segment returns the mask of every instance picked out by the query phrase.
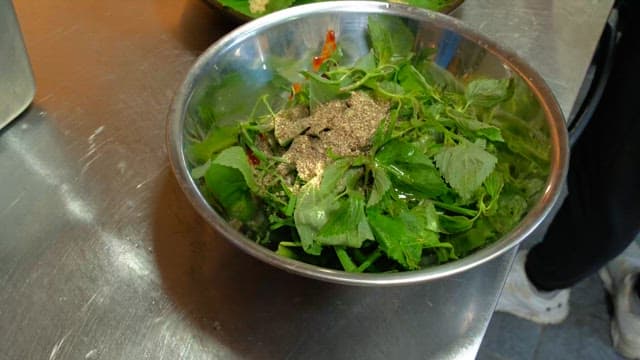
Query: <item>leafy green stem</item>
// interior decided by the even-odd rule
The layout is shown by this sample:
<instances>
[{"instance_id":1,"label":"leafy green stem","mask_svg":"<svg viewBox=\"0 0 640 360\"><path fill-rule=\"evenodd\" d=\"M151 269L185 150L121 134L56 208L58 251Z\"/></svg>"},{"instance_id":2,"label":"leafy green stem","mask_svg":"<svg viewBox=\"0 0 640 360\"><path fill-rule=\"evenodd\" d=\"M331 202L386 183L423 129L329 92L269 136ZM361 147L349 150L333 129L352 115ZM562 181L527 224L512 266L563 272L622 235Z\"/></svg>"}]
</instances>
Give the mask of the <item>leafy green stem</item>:
<instances>
[{"instance_id":1,"label":"leafy green stem","mask_svg":"<svg viewBox=\"0 0 640 360\"><path fill-rule=\"evenodd\" d=\"M334 249L337 256L344 270L348 272L354 272L357 270L357 266L355 265L344 247L340 246L334 246Z\"/></svg>"},{"instance_id":2,"label":"leafy green stem","mask_svg":"<svg viewBox=\"0 0 640 360\"><path fill-rule=\"evenodd\" d=\"M386 67L391 67L392 69L396 68L391 65L384 65L386 66L376 69L380 71L374 71L367 73L359 80L352 84L340 88L340 92L349 92L357 89L362 86L368 81L374 78L388 75L390 72L383 70Z\"/></svg>"},{"instance_id":3,"label":"leafy green stem","mask_svg":"<svg viewBox=\"0 0 640 360\"><path fill-rule=\"evenodd\" d=\"M456 213L467 216L475 217L478 215L478 211L469 209L454 205L434 200L432 202L436 207Z\"/></svg>"},{"instance_id":4,"label":"leafy green stem","mask_svg":"<svg viewBox=\"0 0 640 360\"><path fill-rule=\"evenodd\" d=\"M355 271L356 272L363 272L367 269L383 254L381 250L377 249L372 253L359 265Z\"/></svg>"}]
</instances>

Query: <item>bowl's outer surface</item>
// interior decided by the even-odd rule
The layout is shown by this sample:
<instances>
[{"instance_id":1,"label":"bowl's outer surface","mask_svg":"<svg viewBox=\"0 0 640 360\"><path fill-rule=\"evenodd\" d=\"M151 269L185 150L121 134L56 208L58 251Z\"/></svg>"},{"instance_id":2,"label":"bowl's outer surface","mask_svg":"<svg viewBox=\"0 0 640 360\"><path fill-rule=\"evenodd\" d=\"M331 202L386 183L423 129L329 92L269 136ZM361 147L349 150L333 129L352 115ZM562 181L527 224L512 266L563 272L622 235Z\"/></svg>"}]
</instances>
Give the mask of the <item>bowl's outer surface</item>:
<instances>
[{"instance_id":1,"label":"bowl's outer surface","mask_svg":"<svg viewBox=\"0 0 640 360\"><path fill-rule=\"evenodd\" d=\"M295 7L256 19L236 29L211 46L194 64L175 97L168 119L167 140L171 164L178 180L190 201L204 218L225 237L246 252L272 265L300 275L332 282L355 285L396 285L416 283L445 277L474 267L496 257L525 239L543 220L560 197L561 186L567 173L568 154L567 135L563 115L553 95L541 77L514 53L467 28L459 21L442 14L405 6L378 2L340 1L317 3ZM552 147L550 174L543 195L516 228L497 241L460 260L426 269L401 273L357 274L323 268L282 257L256 243L234 229L206 202L190 175L184 151L186 130L194 126L191 106L209 87L214 86L229 74L236 73L255 89L268 91L274 71L273 58L299 59L301 64L308 64L312 54L316 54L322 46L327 29L334 29L338 41L343 45L346 59L354 60L369 51L366 32L368 15L381 14L403 18L416 33L416 50L427 47L436 49L436 62L452 71L456 76L519 77L526 82L546 115ZM245 107L249 112L255 104L256 96L247 95Z\"/></svg>"},{"instance_id":2,"label":"bowl's outer surface","mask_svg":"<svg viewBox=\"0 0 640 360\"><path fill-rule=\"evenodd\" d=\"M244 14L224 5L218 0L204 0L216 9L219 10L234 20L239 23L244 23L252 20L252 18ZM450 14L460 6L465 0L455 0L450 4L446 7L438 11L445 14Z\"/></svg>"}]
</instances>

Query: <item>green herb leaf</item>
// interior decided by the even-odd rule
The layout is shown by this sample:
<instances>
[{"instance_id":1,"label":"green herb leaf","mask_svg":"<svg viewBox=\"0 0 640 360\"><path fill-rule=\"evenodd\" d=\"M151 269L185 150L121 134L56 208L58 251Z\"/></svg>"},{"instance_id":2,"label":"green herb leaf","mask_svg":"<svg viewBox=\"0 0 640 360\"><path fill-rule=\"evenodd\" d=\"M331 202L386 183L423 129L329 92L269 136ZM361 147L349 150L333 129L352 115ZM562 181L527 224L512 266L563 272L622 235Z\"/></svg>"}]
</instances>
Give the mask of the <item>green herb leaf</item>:
<instances>
[{"instance_id":1,"label":"green herb leaf","mask_svg":"<svg viewBox=\"0 0 640 360\"><path fill-rule=\"evenodd\" d=\"M276 253L280 255L291 259L298 260L298 258L297 254L293 251L291 247L287 246L281 242L280 241L277 248Z\"/></svg>"},{"instance_id":2,"label":"green herb leaf","mask_svg":"<svg viewBox=\"0 0 640 360\"><path fill-rule=\"evenodd\" d=\"M199 116L205 115L216 127L236 126L241 120L264 115L269 113L268 107L262 106L264 98L268 99L269 107L274 108L280 108L284 103L289 92L290 83L276 72L262 67L255 69L240 72L233 72L220 76L217 72L211 75L211 79L203 81L208 86L196 89L192 97L197 104Z\"/></svg>"},{"instance_id":3,"label":"green herb leaf","mask_svg":"<svg viewBox=\"0 0 640 360\"><path fill-rule=\"evenodd\" d=\"M330 219L330 215L340 208L341 203L336 201L339 197L339 193L343 191L347 185L352 179L358 177L355 172L347 173L351 163L351 159L341 159L327 166L321 178L317 176L302 187L299 194L293 216L296 228L300 237L304 251L313 255L319 255L322 250L322 245L317 237L318 233Z\"/></svg>"},{"instance_id":4,"label":"green herb leaf","mask_svg":"<svg viewBox=\"0 0 640 360\"><path fill-rule=\"evenodd\" d=\"M537 162L541 167L548 168L551 147L548 135L546 131L538 128L539 124L535 121L526 121L503 111L497 109L492 115L489 121L500 128L503 136L507 145L510 150L523 156L531 161Z\"/></svg>"},{"instance_id":5,"label":"green herb leaf","mask_svg":"<svg viewBox=\"0 0 640 360\"><path fill-rule=\"evenodd\" d=\"M374 166L372 170L374 181L373 187L368 199L367 206L373 206L379 203L390 188L392 184L390 179L386 172L383 168L378 166Z\"/></svg>"},{"instance_id":6,"label":"green herb leaf","mask_svg":"<svg viewBox=\"0 0 640 360\"><path fill-rule=\"evenodd\" d=\"M364 198L362 194L358 192L354 192L340 199L338 208L330 214L328 220L317 233L317 241L322 245L335 245L360 248L363 242L368 239L373 240L373 235L367 221L364 210Z\"/></svg>"},{"instance_id":7,"label":"green herb leaf","mask_svg":"<svg viewBox=\"0 0 640 360\"><path fill-rule=\"evenodd\" d=\"M444 91L463 94L465 91L465 86L451 73L448 70L444 69L431 61L421 61L417 67L417 69L423 76L426 82L435 86Z\"/></svg>"},{"instance_id":8,"label":"green herb leaf","mask_svg":"<svg viewBox=\"0 0 640 360\"><path fill-rule=\"evenodd\" d=\"M249 163L247 155L242 147L238 146L233 146L224 150L214 159L213 164L223 165L228 167L237 169L242 175L249 189L256 191L258 187L254 178L251 165Z\"/></svg>"},{"instance_id":9,"label":"green herb leaf","mask_svg":"<svg viewBox=\"0 0 640 360\"><path fill-rule=\"evenodd\" d=\"M220 4L224 6L232 9L248 17L253 18L257 16L257 14L252 14L249 8L249 2L246 0L219 0Z\"/></svg>"},{"instance_id":10,"label":"green herb leaf","mask_svg":"<svg viewBox=\"0 0 640 360\"><path fill-rule=\"evenodd\" d=\"M211 160L210 159L205 163L197 167L193 168L191 171L191 175L194 180L200 179L204 177L211 164Z\"/></svg>"},{"instance_id":11,"label":"green herb leaf","mask_svg":"<svg viewBox=\"0 0 640 360\"><path fill-rule=\"evenodd\" d=\"M419 268L422 254L422 243L418 240L417 235L409 230L404 218L383 215L380 211L375 208L371 208L372 210L367 213L370 225L381 248L387 255L391 259L395 260L404 268L410 270Z\"/></svg>"},{"instance_id":12,"label":"green herb leaf","mask_svg":"<svg viewBox=\"0 0 640 360\"><path fill-rule=\"evenodd\" d=\"M402 20L396 17L386 16L370 16L368 22L369 36L372 48L378 60L378 65L391 64L407 59L411 55L414 43L414 36Z\"/></svg>"},{"instance_id":13,"label":"green herb leaf","mask_svg":"<svg viewBox=\"0 0 640 360\"><path fill-rule=\"evenodd\" d=\"M514 91L512 97L504 103L500 104L499 109L500 109L516 118L529 120L530 125L537 124L538 127L544 126L545 120L544 112L535 95L524 80L518 77L513 77Z\"/></svg>"},{"instance_id":14,"label":"green herb leaf","mask_svg":"<svg viewBox=\"0 0 640 360\"><path fill-rule=\"evenodd\" d=\"M240 131L238 126L226 126L222 127L215 127L209 131L208 136L200 142L194 143L188 146L185 152L190 163L200 165L211 159L213 155L237 143L237 137Z\"/></svg>"},{"instance_id":15,"label":"green herb leaf","mask_svg":"<svg viewBox=\"0 0 640 360\"><path fill-rule=\"evenodd\" d=\"M510 77L509 79L480 79L470 82L467 86L465 94L469 103L484 108L490 108L509 99L513 93L513 81Z\"/></svg>"},{"instance_id":16,"label":"green herb leaf","mask_svg":"<svg viewBox=\"0 0 640 360\"><path fill-rule=\"evenodd\" d=\"M206 185L215 199L227 213L231 218L246 221L252 220L257 210L256 204L246 183L244 176L238 169L222 165L216 163L212 163L204 177Z\"/></svg>"},{"instance_id":17,"label":"green herb leaf","mask_svg":"<svg viewBox=\"0 0 640 360\"><path fill-rule=\"evenodd\" d=\"M494 171L484 180L484 185L488 195L494 198L498 197L504 185L504 181L502 175L498 171Z\"/></svg>"},{"instance_id":18,"label":"green herb leaf","mask_svg":"<svg viewBox=\"0 0 640 360\"><path fill-rule=\"evenodd\" d=\"M506 188L497 200L497 210L493 216L489 217L489 221L499 232L504 233L512 229L522 218L528 208L527 200L511 188Z\"/></svg>"},{"instance_id":19,"label":"green herb leaf","mask_svg":"<svg viewBox=\"0 0 640 360\"><path fill-rule=\"evenodd\" d=\"M419 204L411 209L411 213L420 219L420 227L429 230L433 232L442 232L439 223L439 216L434 205L432 201L427 201Z\"/></svg>"},{"instance_id":20,"label":"green herb leaf","mask_svg":"<svg viewBox=\"0 0 640 360\"><path fill-rule=\"evenodd\" d=\"M321 104L346 96L340 92L341 85L339 81L333 81L323 78L315 73L305 72L304 73L308 78L310 106L312 110Z\"/></svg>"},{"instance_id":21,"label":"green herb leaf","mask_svg":"<svg viewBox=\"0 0 640 360\"><path fill-rule=\"evenodd\" d=\"M489 222L484 219L479 219L474 225L474 227L464 233L453 236L450 241L454 248L457 256L464 256L494 240L495 240L495 231Z\"/></svg>"},{"instance_id":22,"label":"green herb leaf","mask_svg":"<svg viewBox=\"0 0 640 360\"><path fill-rule=\"evenodd\" d=\"M346 187L347 179L354 176L345 176L352 163L353 159L347 158L342 159L339 159L328 165L322 174L322 178L320 186L321 195L327 196L341 191Z\"/></svg>"},{"instance_id":23,"label":"green herb leaf","mask_svg":"<svg viewBox=\"0 0 640 360\"><path fill-rule=\"evenodd\" d=\"M405 209L399 212L397 216L386 215L381 212L379 208L372 208L368 213L369 222L383 251L392 259L397 261L400 265L407 269L416 269L420 267L423 249L445 247L451 249L451 245L440 242L438 233L434 230L439 228L436 210L431 203L424 203L409 210ZM455 257L450 251L442 254L448 259L450 254Z\"/></svg>"},{"instance_id":24,"label":"green herb leaf","mask_svg":"<svg viewBox=\"0 0 640 360\"><path fill-rule=\"evenodd\" d=\"M358 69L363 71L366 72L370 72L376 69L376 61L374 53L370 50L367 54L361 57L357 60L353 66L354 69Z\"/></svg>"},{"instance_id":25,"label":"green herb leaf","mask_svg":"<svg viewBox=\"0 0 640 360\"><path fill-rule=\"evenodd\" d=\"M439 224L443 232L449 234L454 234L466 231L473 227L474 221L464 216L457 215L451 216L452 215L439 214Z\"/></svg>"},{"instance_id":26,"label":"green herb leaf","mask_svg":"<svg viewBox=\"0 0 640 360\"><path fill-rule=\"evenodd\" d=\"M394 184L400 190L423 197L432 198L446 193L448 189L441 177L439 172L428 157L418 151L416 147L411 144L398 141L391 141L383 146L378 152L375 157L377 164L389 173Z\"/></svg>"},{"instance_id":27,"label":"green herb leaf","mask_svg":"<svg viewBox=\"0 0 640 360\"><path fill-rule=\"evenodd\" d=\"M489 124L483 123L469 113L463 113L454 109L451 109L446 112L464 132L465 131L471 138L480 136L492 141L500 142L504 142L501 131L499 128Z\"/></svg>"},{"instance_id":28,"label":"green herb leaf","mask_svg":"<svg viewBox=\"0 0 640 360\"><path fill-rule=\"evenodd\" d=\"M382 81L378 83L377 84L377 90L378 90L384 95L394 97L404 94L404 88L400 85L395 82L391 81Z\"/></svg>"},{"instance_id":29,"label":"green herb leaf","mask_svg":"<svg viewBox=\"0 0 640 360\"><path fill-rule=\"evenodd\" d=\"M430 95L432 91L431 87L426 80L422 75L413 65L408 64L403 66L398 73L398 81L401 86L408 92L416 94L425 94Z\"/></svg>"},{"instance_id":30,"label":"green herb leaf","mask_svg":"<svg viewBox=\"0 0 640 360\"><path fill-rule=\"evenodd\" d=\"M294 213L294 219L297 231L302 245L305 252L314 255L320 255L322 248L321 244L317 242L316 236L318 231L327 221L328 214L336 210L339 206L333 197L322 194L316 177L301 188Z\"/></svg>"},{"instance_id":31,"label":"green herb leaf","mask_svg":"<svg viewBox=\"0 0 640 360\"><path fill-rule=\"evenodd\" d=\"M207 187L213 196L220 204L225 211L233 218L243 221L247 221L252 219L257 210L257 206L253 198L251 191L257 191L257 186L248 159L242 148L238 146L234 146L223 150L212 162L204 175L205 183Z\"/></svg>"},{"instance_id":32,"label":"green herb leaf","mask_svg":"<svg viewBox=\"0 0 640 360\"><path fill-rule=\"evenodd\" d=\"M305 78L301 72L306 71L310 68L311 62L308 60L313 57L313 53L310 49L309 52L302 56L294 58L271 55L267 60L267 68L273 70L281 77L291 84L304 82Z\"/></svg>"},{"instance_id":33,"label":"green herb leaf","mask_svg":"<svg viewBox=\"0 0 640 360\"><path fill-rule=\"evenodd\" d=\"M435 157L436 164L442 175L452 188L464 199L469 199L473 194L482 184L486 178L493 170L497 161L497 158L483 149L480 145L468 142L464 142L455 146L449 147L444 147Z\"/></svg>"}]
</instances>

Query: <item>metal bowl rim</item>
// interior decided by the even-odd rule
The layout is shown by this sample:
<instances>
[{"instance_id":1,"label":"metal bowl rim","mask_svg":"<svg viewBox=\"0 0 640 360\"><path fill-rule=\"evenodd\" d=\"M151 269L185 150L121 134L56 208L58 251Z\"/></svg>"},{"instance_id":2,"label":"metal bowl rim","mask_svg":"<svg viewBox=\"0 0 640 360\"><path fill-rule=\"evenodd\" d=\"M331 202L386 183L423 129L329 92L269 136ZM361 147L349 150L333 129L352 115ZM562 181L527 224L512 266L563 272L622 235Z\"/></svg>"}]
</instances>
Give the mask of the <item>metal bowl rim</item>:
<instances>
[{"instance_id":1,"label":"metal bowl rim","mask_svg":"<svg viewBox=\"0 0 640 360\"><path fill-rule=\"evenodd\" d=\"M254 20L260 17L253 18L249 17L242 13L234 9L224 5L218 0L203 0L208 4L214 8L224 13L228 14L236 21L240 23L245 23ZM437 12L445 14L451 14L465 2L465 0L456 0L448 6ZM294 5L297 6L302 6L300 5Z\"/></svg>"},{"instance_id":2,"label":"metal bowl rim","mask_svg":"<svg viewBox=\"0 0 640 360\"><path fill-rule=\"evenodd\" d=\"M223 236L243 251L268 264L298 275L339 284L366 286L388 286L414 284L443 278L468 270L491 260L517 245L533 232L550 212L553 206L560 198L562 185L567 173L568 155L567 133L563 114L553 94L541 76L514 52L465 26L461 21L440 13L408 6L370 1L332 1L298 6L270 14L248 22L218 40L199 57L186 76L175 96L169 112L166 138L170 163L180 185L189 200L201 216ZM195 82L202 72L211 57L268 28L307 15L316 15L335 12L342 13L380 14L398 16L431 23L435 26L454 31L483 47L499 59L526 82L539 101L547 119L552 147L551 160L551 171L541 198L517 226L499 240L461 259L445 264L419 270L393 273L358 274L324 268L283 257L251 240L233 228L206 202L190 175L184 154L183 143L184 114Z\"/></svg>"}]
</instances>

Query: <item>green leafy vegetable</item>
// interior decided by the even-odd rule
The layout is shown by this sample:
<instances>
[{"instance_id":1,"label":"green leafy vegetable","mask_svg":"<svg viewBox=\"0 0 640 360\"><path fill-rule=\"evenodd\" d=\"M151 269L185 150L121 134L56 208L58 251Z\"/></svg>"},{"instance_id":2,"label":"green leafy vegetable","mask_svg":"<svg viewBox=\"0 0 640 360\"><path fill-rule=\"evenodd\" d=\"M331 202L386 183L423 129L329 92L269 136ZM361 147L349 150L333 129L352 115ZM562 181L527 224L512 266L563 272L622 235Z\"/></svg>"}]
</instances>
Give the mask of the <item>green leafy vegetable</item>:
<instances>
[{"instance_id":1,"label":"green leafy vegetable","mask_svg":"<svg viewBox=\"0 0 640 360\"><path fill-rule=\"evenodd\" d=\"M444 69L429 60L420 62L418 69L428 83L432 84L444 91L456 93L464 93L465 89L464 84L448 71Z\"/></svg>"},{"instance_id":2,"label":"green leafy vegetable","mask_svg":"<svg viewBox=\"0 0 640 360\"><path fill-rule=\"evenodd\" d=\"M382 250L386 253L389 258L397 261L400 265L409 270L418 269L422 254L422 244L418 234L410 232L411 228L406 222L408 219L415 220L408 214L396 217L386 216L377 211L369 211L368 218L371 225Z\"/></svg>"},{"instance_id":3,"label":"green leafy vegetable","mask_svg":"<svg viewBox=\"0 0 640 360\"><path fill-rule=\"evenodd\" d=\"M211 164L204 176L207 187L210 190L214 197L228 213L230 217L243 221L250 220L255 214L257 210L257 204L253 201L251 190L256 190L256 185L251 173L250 166L243 149L239 147L231 147L221 152Z\"/></svg>"},{"instance_id":4,"label":"green leafy vegetable","mask_svg":"<svg viewBox=\"0 0 640 360\"><path fill-rule=\"evenodd\" d=\"M313 109L322 104L338 98L342 95L340 91L341 85L339 81L333 81L325 79L318 75L310 72L304 72L309 78L309 96L311 108Z\"/></svg>"},{"instance_id":5,"label":"green leafy vegetable","mask_svg":"<svg viewBox=\"0 0 640 360\"><path fill-rule=\"evenodd\" d=\"M493 170L497 162L497 158L486 151L476 143L464 142L455 146L443 148L435 157L436 164L445 179L458 194L464 199L469 199L480 186Z\"/></svg>"},{"instance_id":6,"label":"green leafy vegetable","mask_svg":"<svg viewBox=\"0 0 640 360\"><path fill-rule=\"evenodd\" d=\"M322 249L322 242L334 242L333 245L342 245L337 243L335 227L340 226L339 219L332 219L340 209L341 205L338 201L339 195L345 188L348 177L346 176L350 163L346 161L336 161L325 171L321 180L317 177L305 184L301 189L293 216L304 251L314 255L319 255ZM347 237L354 235L344 233L345 238L341 239L344 244L359 241L358 236L366 236L365 230L359 228L359 223L355 223L355 240ZM350 206L356 210L351 213L356 219L358 214L358 204L346 204L348 214ZM318 232L323 231L324 240L318 239ZM329 226L324 226L330 221Z\"/></svg>"},{"instance_id":7,"label":"green leafy vegetable","mask_svg":"<svg viewBox=\"0 0 640 360\"><path fill-rule=\"evenodd\" d=\"M399 18L380 16L374 16L369 18L368 26L371 45L379 65L396 63L406 59L412 52L414 41L414 35Z\"/></svg>"},{"instance_id":8,"label":"green leafy vegetable","mask_svg":"<svg viewBox=\"0 0 640 360\"><path fill-rule=\"evenodd\" d=\"M354 193L344 198L340 199L338 207L328 220L322 227L317 234L317 241L323 245L338 245L359 248L365 240L373 240L374 238L366 218L364 210L364 196L359 193Z\"/></svg>"},{"instance_id":9,"label":"green leafy vegetable","mask_svg":"<svg viewBox=\"0 0 640 360\"><path fill-rule=\"evenodd\" d=\"M387 144L379 151L375 158L378 164L390 174L397 189L416 195L427 198L436 197L449 191L441 178L440 174L431 161L426 155L422 154L411 144L395 141Z\"/></svg>"},{"instance_id":10,"label":"green leafy vegetable","mask_svg":"<svg viewBox=\"0 0 640 360\"><path fill-rule=\"evenodd\" d=\"M466 90L466 96L469 104L471 104L485 108L491 108L509 99L513 93L513 81L510 79L478 79L480 80L475 80L468 84Z\"/></svg>"},{"instance_id":11,"label":"green leafy vegetable","mask_svg":"<svg viewBox=\"0 0 640 360\"><path fill-rule=\"evenodd\" d=\"M380 16L369 18L370 51L359 57L349 54L351 64L344 64L339 45L330 53L322 52L323 63L279 58L269 62L269 83L254 85L244 82L244 74L227 74L216 87L206 90L191 114L193 124L187 134L185 152L191 166L191 174L212 206L248 236L286 258L350 272L388 272L413 270L457 260L496 240L516 226L542 193L548 175L550 145L543 111L524 81L516 79L477 79L466 82L433 63L429 51L414 52L415 35L402 21ZM415 0L424 5L429 0ZM247 107L248 98L255 104Z\"/></svg>"},{"instance_id":12,"label":"green leafy vegetable","mask_svg":"<svg viewBox=\"0 0 640 360\"><path fill-rule=\"evenodd\" d=\"M223 127L216 127L210 130L209 135L202 141L194 144L186 150L187 156L192 164L201 164L209 160L213 154L217 153L237 143L237 136L239 133L239 128L236 126L225 126Z\"/></svg>"},{"instance_id":13,"label":"green leafy vegetable","mask_svg":"<svg viewBox=\"0 0 640 360\"><path fill-rule=\"evenodd\" d=\"M478 136L483 137L489 140L497 142L504 142L500 128L480 121L472 115L453 109L449 109L447 113L465 133L468 136L472 138Z\"/></svg>"},{"instance_id":14,"label":"green leafy vegetable","mask_svg":"<svg viewBox=\"0 0 640 360\"><path fill-rule=\"evenodd\" d=\"M383 168L379 166L375 166L372 171L374 182L369 198L367 206L371 206L375 205L382 200L383 196L391 189L392 184L390 179L386 172Z\"/></svg>"}]
</instances>

